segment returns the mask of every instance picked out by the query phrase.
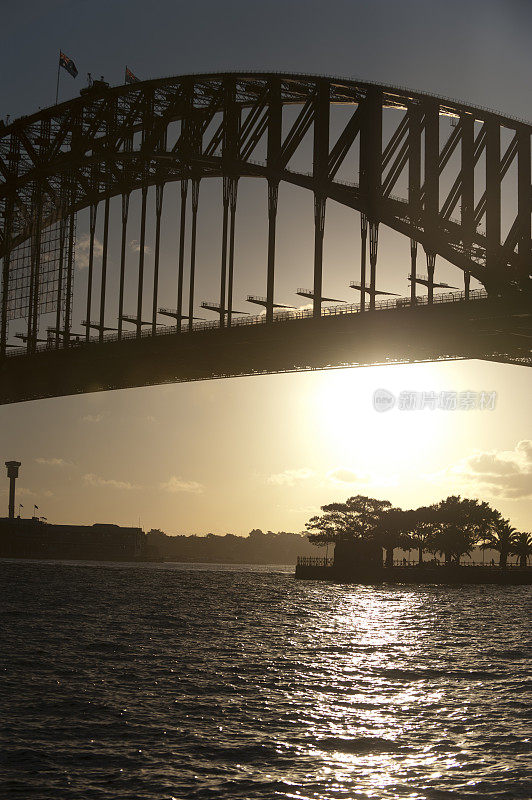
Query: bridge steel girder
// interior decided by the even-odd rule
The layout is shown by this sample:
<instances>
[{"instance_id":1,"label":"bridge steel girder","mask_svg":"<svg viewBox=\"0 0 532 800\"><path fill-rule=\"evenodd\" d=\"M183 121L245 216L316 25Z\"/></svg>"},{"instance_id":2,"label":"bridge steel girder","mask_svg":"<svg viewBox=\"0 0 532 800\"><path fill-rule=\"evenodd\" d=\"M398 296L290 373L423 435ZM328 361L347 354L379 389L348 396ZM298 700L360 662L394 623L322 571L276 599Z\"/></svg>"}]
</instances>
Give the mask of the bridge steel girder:
<instances>
[{"instance_id":1,"label":"bridge steel girder","mask_svg":"<svg viewBox=\"0 0 532 800\"><path fill-rule=\"evenodd\" d=\"M129 214L129 206L130 192L122 193L121 214L121 221L122 225L121 240L120 274L119 283L118 318L118 339L120 340L122 336L123 322L123 307L125 283L126 252L127 236L127 226Z\"/></svg>"},{"instance_id":2,"label":"bridge steel girder","mask_svg":"<svg viewBox=\"0 0 532 800\"><path fill-rule=\"evenodd\" d=\"M319 81L316 86L314 104L313 176L314 182L314 212L315 228L314 262L313 297L313 314L316 319L321 316L323 257L323 249L326 201L328 190L330 105L330 87L327 81Z\"/></svg>"},{"instance_id":3,"label":"bridge steel girder","mask_svg":"<svg viewBox=\"0 0 532 800\"><path fill-rule=\"evenodd\" d=\"M430 275L437 254L463 270L465 285L473 275L495 296L529 296L531 288L531 125L484 109L396 87L319 76L261 73L229 73L173 77L84 92L80 97L16 120L0 129L0 255L3 259L0 312L0 357L6 353L11 250L35 234L36 208L38 217L37 234L54 222L73 218L77 211L108 203L113 196L128 197L135 190L142 191L144 219L147 188L181 180L182 187L209 177L224 179L222 250L220 273L220 326L230 325L232 270L237 181L239 177L264 178L269 186L269 224L266 290L268 322L273 320L275 273L275 243L278 185L282 180L313 191L315 202L314 316L321 314L325 204L329 197L359 212L370 226L370 308L375 299L377 226L382 223L425 247ZM501 242L502 180L513 166L517 173L517 212L505 240ZM289 162L313 127L313 169L310 175L291 169ZM337 177L351 148L358 143L360 150L358 182L346 183ZM70 224L66 277L65 347L69 344L73 232ZM460 165L447 197L440 203L440 177L460 145ZM353 109L339 137L331 135L330 110L335 104ZM35 263L28 349L36 333L40 270ZM182 213L178 267L178 311L182 312L185 225ZM383 141L383 111L395 109L399 119L387 143ZM119 332L121 337L125 270L124 242L127 212L123 217ZM142 320L143 291L143 247L139 253L137 315ZM298 107L294 122L283 135L283 108ZM105 318L105 273L103 269L100 303L101 336ZM265 136L267 163L256 162L253 156ZM177 122L181 130L174 144L168 146L168 126ZM442 119L458 119L441 145ZM478 186L476 165L485 156L485 185ZM406 170L409 188L400 197L393 194ZM501 155L502 135L512 140ZM460 203L460 218L451 216ZM412 269L417 250L412 244Z\"/></svg>"},{"instance_id":4,"label":"bridge steel girder","mask_svg":"<svg viewBox=\"0 0 532 800\"><path fill-rule=\"evenodd\" d=\"M531 202L532 198L530 186L531 180L531 140L530 131L522 128L518 132L518 202L517 215L519 232L518 237L518 253L519 257L518 268L519 277L523 283L529 282L532 275L532 266L530 261L531 253Z\"/></svg>"},{"instance_id":5,"label":"bridge steel girder","mask_svg":"<svg viewBox=\"0 0 532 800\"><path fill-rule=\"evenodd\" d=\"M185 251L186 223L186 214L188 190L188 181L186 178L181 180L180 185L180 205L179 228L178 258L177 283L177 297L176 312L180 320L182 316L183 304L184 259ZM177 325L176 332L180 332L180 325Z\"/></svg>"},{"instance_id":6,"label":"bridge steel girder","mask_svg":"<svg viewBox=\"0 0 532 800\"><path fill-rule=\"evenodd\" d=\"M268 90L267 144L268 196L268 238L266 292L266 318L268 322L273 322L275 275L276 226L277 221L279 177L281 158L282 132L282 107L281 84L280 79L275 78L269 81Z\"/></svg>"},{"instance_id":7,"label":"bridge steel girder","mask_svg":"<svg viewBox=\"0 0 532 800\"><path fill-rule=\"evenodd\" d=\"M105 309L107 271L109 231L110 198L106 197L104 203L104 222L102 252L100 298L99 334L100 342L103 342L105 323ZM144 250L143 232L141 234L141 248L139 252L139 285L142 281L142 270ZM148 190L142 189L142 196L143 231L145 230L145 214L146 192ZM91 321L89 316L88 321Z\"/></svg>"},{"instance_id":8,"label":"bridge steel girder","mask_svg":"<svg viewBox=\"0 0 532 800\"><path fill-rule=\"evenodd\" d=\"M157 323L158 301L159 268L160 252L161 218L162 213L164 186L164 182L156 186L155 205L156 226L155 233L155 245L153 275L152 308L152 334L156 335Z\"/></svg>"},{"instance_id":9,"label":"bridge steel girder","mask_svg":"<svg viewBox=\"0 0 532 800\"><path fill-rule=\"evenodd\" d=\"M508 342L514 335L514 327L527 308L524 298L518 300L495 297L463 303L439 304L363 314L343 314L296 320L277 320L272 324L236 325L222 330L217 327L191 333L184 332L182 336L162 335L86 344L59 351L48 350L23 357L9 357L0 362L0 405L27 400L122 388L228 377L379 364L391 364L458 359L485 358L488 352L491 359L520 364L528 363L525 349L515 352L511 358L500 355L508 352ZM486 329L485 319L494 319L497 333ZM531 335L530 321L522 334Z\"/></svg>"},{"instance_id":10,"label":"bridge steel girder","mask_svg":"<svg viewBox=\"0 0 532 800\"><path fill-rule=\"evenodd\" d=\"M89 212L89 245L88 268L87 293L86 302L86 319L89 323L91 319L92 289L94 258L94 249L95 235L97 216L97 205L91 204ZM86 334L86 339L88 342L90 335L90 327L87 325ZM60 259L63 254L62 249L64 248L60 247ZM58 301L58 309L61 304ZM57 326L59 329L59 322Z\"/></svg>"},{"instance_id":11,"label":"bridge steel girder","mask_svg":"<svg viewBox=\"0 0 532 800\"><path fill-rule=\"evenodd\" d=\"M192 183L192 215L191 232L190 255L189 292L188 328L190 332L193 326L194 314L195 271L196 255L197 223L197 218L199 203L199 197L200 183L199 179L193 178Z\"/></svg>"},{"instance_id":12,"label":"bridge steel girder","mask_svg":"<svg viewBox=\"0 0 532 800\"><path fill-rule=\"evenodd\" d=\"M61 342L60 336L61 328L61 302L63 294L63 281L64 259L64 248L66 233L66 228L67 222L65 218L60 221L60 252L58 270L58 282L56 298L56 313L55 336L55 345L56 349L59 349Z\"/></svg>"}]
</instances>

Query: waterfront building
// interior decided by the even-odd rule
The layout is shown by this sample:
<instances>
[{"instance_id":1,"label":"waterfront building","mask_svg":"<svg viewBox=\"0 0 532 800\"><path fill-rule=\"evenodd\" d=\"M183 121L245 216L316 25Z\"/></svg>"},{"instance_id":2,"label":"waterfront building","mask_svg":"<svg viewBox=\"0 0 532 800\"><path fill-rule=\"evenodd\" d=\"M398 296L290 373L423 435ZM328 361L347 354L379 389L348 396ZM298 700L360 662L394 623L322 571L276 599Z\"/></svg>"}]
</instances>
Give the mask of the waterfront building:
<instances>
[{"instance_id":1,"label":"waterfront building","mask_svg":"<svg viewBox=\"0 0 532 800\"><path fill-rule=\"evenodd\" d=\"M0 518L0 557L8 558L57 559L129 561L144 560L146 553L145 535L140 527L122 527L117 525L98 523L91 525L59 525L49 524L35 517L30 519L12 518Z\"/></svg>"}]
</instances>

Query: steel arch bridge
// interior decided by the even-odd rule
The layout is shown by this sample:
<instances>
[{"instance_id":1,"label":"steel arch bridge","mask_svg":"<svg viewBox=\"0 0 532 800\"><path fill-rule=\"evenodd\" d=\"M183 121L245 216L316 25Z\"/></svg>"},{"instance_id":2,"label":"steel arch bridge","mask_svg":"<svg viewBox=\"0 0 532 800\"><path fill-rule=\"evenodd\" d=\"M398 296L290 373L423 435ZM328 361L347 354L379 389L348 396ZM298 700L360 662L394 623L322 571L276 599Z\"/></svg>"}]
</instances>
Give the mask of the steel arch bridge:
<instances>
[{"instance_id":1,"label":"steel arch bridge","mask_svg":"<svg viewBox=\"0 0 532 800\"><path fill-rule=\"evenodd\" d=\"M402 88L328 77L265 73L226 73L171 77L112 87L98 80L75 99L19 119L0 129L0 255L2 259L0 326L0 402L162 382L335 366L453 358L484 358L531 365L531 124L488 110ZM315 198L313 287L297 293L311 302L311 310L293 312L275 301L275 263L278 190L282 181L310 190ZM264 297L247 297L266 311L259 317L238 317L232 303L238 180L253 177L265 179L268 193L268 237ZM360 213L360 272L351 286L360 292L359 304L330 306L323 292L323 249L326 203L329 198ZM200 183L208 177L223 180L222 227L218 301L202 305L218 314L217 324L197 324L195 320L196 233ZM410 239L410 297L380 303L377 285L378 235L380 223ZM159 294L159 258L164 186L179 180L181 203L176 276L177 306L162 309ZM88 277L83 293L84 322L74 323L72 313L76 213L90 209ZM107 296L110 198L122 197L118 306L111 310ZM138 269L126 275L126 242L130 196L136 191L141 199ZM436 295L435 263L438 255L463 272L463 292ZM149 286L144 273L147 203L150 186L155 197L155 255ZM94 250L97 210L103 207L103 247L99 286L94 286ZM311 136L311 172L295 171L290 161ZM11 318L25 319L24 347L14 347ZM135 281L136 313L124 313L124 292ZM44 341L41 316L46 310L55 316ZM190 257L185 265L188 198L190 202ZM341 107L342 126L337 132L331 117ZM420 251L426 259L426 276L417 271ZM45 246L46 232L54 229L55 244ZM175 325L161 329L160 316L173 319ZM52 250L56 265L51 281L49 265ZM74 335L75 324L85 326L84 336ZM484 288L471 290L471 277Z\"/></svg>"}]
</instances>

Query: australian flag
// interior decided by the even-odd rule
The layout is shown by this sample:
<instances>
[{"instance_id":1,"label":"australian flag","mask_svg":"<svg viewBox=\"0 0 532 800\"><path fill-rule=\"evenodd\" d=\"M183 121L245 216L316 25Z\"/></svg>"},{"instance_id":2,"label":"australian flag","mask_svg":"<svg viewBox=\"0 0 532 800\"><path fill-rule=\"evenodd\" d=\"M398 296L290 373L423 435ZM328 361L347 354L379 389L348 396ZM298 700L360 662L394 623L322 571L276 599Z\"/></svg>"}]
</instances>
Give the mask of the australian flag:
<instances>
[{"instance_id":1,"label":"australian flag","mask_svg":"<svg viewBox=\"0 0 532 800\"><path fill-rule=\"evenodd\" d=\"M60 51L59 62L59 66L64 68L74 78L78 75L78 71L73 60L66 55Z\"/></svg>"},{"instance_id":2,"label":"australian flag","mask_svg":"<svg viewBox=\"0 0 532 800\"><path fill-rule=\"evenodd\" d=\"M139 79L126 65L125 72L125 83L130 83L128 84L134 83L139 81Z\"/></svg>"}]
</instances>

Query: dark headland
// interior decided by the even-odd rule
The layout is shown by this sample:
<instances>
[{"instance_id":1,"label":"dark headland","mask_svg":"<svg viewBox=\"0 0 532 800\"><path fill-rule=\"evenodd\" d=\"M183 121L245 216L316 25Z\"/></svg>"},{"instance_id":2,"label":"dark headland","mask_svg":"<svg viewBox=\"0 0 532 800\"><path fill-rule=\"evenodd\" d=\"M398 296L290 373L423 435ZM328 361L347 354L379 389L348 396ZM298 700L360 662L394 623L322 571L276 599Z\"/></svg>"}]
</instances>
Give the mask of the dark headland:
<instances>
[{"instance_id":1,"label":"dark headland","mask_svg":"<svg viewBox=\"0 0 532 800\"><path fill-rule=\"evenodd\" d=\"M532 567L528 566L507 565L503 567L494 563L482 564L474 563L445 563L435 559L418 563L401 559L388 564L383 561L382 550L378 545L372 547L367 544L354 543L347 546L336 546L333 558L298 557L295 574L296 578L350 583L371 584L381 583L390 584L447 584L532 585Z\"/></svg>"},{"instance_id":2,"label":"dark headland","mask_svg":"<svg viewBox=\"0 0 532 800\"><path fill-rule=\"evenodd\" d=\"M296 569L296 578L368 583L532 585L532 567L528 566L532 551L532 535L524 531L517 531L501 513L486 502L453 495L431 505L409 510L393 507L389 501L359 495L321 507L321 514L312 517L306 525L310 542L327 549L325 558L299 557ZM414 562L409 559L412 549L418 557ZM334 548L332 560L327 557L329 547ZM497 563L491 554L486 558L487 553L498 555Z\"/></svg>"}]
</instances>

